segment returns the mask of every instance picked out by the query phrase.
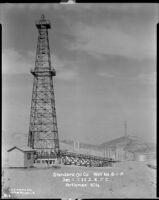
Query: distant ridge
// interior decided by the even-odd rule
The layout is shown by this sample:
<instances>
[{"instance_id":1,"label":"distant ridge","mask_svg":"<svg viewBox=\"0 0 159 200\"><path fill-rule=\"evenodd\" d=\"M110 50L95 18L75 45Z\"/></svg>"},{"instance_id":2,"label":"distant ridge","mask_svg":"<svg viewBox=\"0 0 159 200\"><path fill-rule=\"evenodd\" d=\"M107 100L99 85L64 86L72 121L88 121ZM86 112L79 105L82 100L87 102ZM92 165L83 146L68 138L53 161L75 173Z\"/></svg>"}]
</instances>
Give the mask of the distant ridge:
<instances>
[{"instance_id":1,"label":"distant ridge","mask_svg":"<svg viewBox=\"0 0 159 200\"><path fill-rule=\"evenodd\" d=\"M103 143L99 145L96 145L88 144L80 142L79 145L80 148L92 150L97 150L97 151L101 150L101 151L106 148L122 148L126 151L133 152L145 152L143 153L150 152L156 152L156 147L155 143L149 143L145 142L142 138L135 136L127 135L129 136L124 136L108 141ZM74 147L74 141L68 140L61 140L60 143L66 144L72 148Z\"/></svg>"},{"instance_id":2,"label":"distant ridge","mask_svg":"<svg viewBox=\"0 0 159 200\"><path fill-rule=\"evenodd\" d=\"M100 148L104 148L108 147L109 148L122 147L125 151L136 152L155 152L156 150L156 145L152 143L148 143L146 142L141 138L137 136L127 135L129 136L123 136L112 140L101 144L100 146L99 144Z\"/></svg>"}]
</instances>

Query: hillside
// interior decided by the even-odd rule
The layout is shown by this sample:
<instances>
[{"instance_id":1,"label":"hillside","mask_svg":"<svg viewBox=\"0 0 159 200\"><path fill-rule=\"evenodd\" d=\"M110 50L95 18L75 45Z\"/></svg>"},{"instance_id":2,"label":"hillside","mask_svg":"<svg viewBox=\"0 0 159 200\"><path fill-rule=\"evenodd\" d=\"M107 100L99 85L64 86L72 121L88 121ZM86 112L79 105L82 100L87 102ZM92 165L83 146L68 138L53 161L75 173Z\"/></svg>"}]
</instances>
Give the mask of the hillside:
<instances>
[{"instance_id":1,"label":"hillside","mask_svg":"<svg viewBox=\"0 0 159 200\"><path fill-rule=\"evenodd\" d=\"M106 148L113 148L120 147L124 149L125 151L134 152L155 152L156 150L156 145L153 143L146 143L143 139L136 136L123 136L103 143L99 145L96 145L88 144L80 142L79 145L79 149L85 149L89 150L100 151ZM60 143L61 148L64 149L62 148L69 150L70 152L70 150L74 151L74 142L70 140L61 140Z\"/></svg>"},{"instance_id":2,"label":"hillside","mask_svg":"<svg viewBox=\"0 0 159 200\"><path fill-rule=\"evenodd\" d=\"M101 149L106 147L109 148L122 147L124 150L132 152L155 152L156 150L156 145L153 143L146 143L143 139L136 136L122 136L124 137L117 138L115 139L101 144L100 147Z\"/></svg>"}]
</instances>

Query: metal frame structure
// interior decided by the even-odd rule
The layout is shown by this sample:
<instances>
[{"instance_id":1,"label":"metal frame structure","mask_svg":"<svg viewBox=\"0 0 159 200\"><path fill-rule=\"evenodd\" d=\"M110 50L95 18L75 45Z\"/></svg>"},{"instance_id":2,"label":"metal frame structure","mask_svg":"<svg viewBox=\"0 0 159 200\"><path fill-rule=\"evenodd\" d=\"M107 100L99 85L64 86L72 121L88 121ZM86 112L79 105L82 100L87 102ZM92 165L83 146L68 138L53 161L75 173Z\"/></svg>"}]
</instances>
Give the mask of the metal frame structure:
<instances>
[{"instance_id":1,"label":"metal frame structure","mask_svg":"<svg viewBox=\"0 0 159 200\"><path fill-rule=\"evenodd\" d=\"M32 97L30 117L30 121L28 141L28 146L34 149L36 149L39 156L58 156L59 152L59 144L58 131L56 114L55 101L53 81L53 76L56 76L56 72L54 68L51 67L51 60L49 44L48 31L51 27L50 21L45 19L44 15L42 15L40 20L36 22L36 26L38 30L38 40L36 54L35 68L30 70L34 77Z\"/></svg>"},{"instance_id":2,"label":"metal frame structure","mask_svg":"<svg viewBox=\"0 0 159 200\"><path fill-rule=\"evenodd\" d=\"M106 158L98 156L89 155L83 154L74 153L70 152L61 152L60 156L61 158L61 162L65 165L73 165L89 167L103 167L112 166L112 163L115 162L114 160L110 158Z\"/></svg>"},{"instance_id":3,"label":"metal frame structure","mask_svg":"<svg viewBox=\"0 0 159 200\"><path fill-rule=\"evenodd\" d=\"M90 155L86 154L82 154L70 152L67 151L67 152L60 150L59 158L61 159L60 163L66 165L72 165L88 167L103 167L112 166L112 165L115 161L114 159L110 158L103 157ZM44 159L48 162L53 160L56 158L53 156L37 156L37 159Z\"/></svg>"}]
</instances>

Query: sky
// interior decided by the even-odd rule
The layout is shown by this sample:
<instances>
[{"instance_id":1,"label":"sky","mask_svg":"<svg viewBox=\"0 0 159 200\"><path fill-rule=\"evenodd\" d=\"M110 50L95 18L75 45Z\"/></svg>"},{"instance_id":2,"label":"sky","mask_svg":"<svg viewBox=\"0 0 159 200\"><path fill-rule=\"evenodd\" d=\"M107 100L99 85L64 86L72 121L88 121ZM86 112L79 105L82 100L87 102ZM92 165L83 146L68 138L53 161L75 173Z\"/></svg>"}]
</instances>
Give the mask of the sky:
<instances>
[{"instance_id":1,"label":"sky","mask_svg":"<svg viewBox=\"0 0 159 200\"><path fill-rule=\"evenodd\" d=\"M2 120L3 140L11 144L27 142L33 81L33 77L30 72L30 68L34 68L38 33L34 22L39 19L44 12L45 17L50 20L52 27L49 31L49 39L51 54L51 62L57 73L53 80L54 84L59 139L63 139L78 140L86 143L99 144L124 135L124 121L127 121L127 129L128 134L138 136L144 140L150 142L155 142L156 138L156 37L157 11L157 4L153 3L143 4L131 3L83 4L25 4L9 4L5 3L0 5L0 21L2 24Z\"/></svg>"}]
</instances>

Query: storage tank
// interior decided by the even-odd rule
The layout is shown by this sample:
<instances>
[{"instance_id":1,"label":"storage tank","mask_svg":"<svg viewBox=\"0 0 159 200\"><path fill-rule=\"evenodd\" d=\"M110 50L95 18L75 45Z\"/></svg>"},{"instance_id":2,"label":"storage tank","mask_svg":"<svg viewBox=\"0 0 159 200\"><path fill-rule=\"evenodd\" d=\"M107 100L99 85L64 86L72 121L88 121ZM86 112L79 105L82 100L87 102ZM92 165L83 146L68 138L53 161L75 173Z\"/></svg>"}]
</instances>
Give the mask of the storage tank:
<instances>
[{"instance_id":1,"label":"storage tank","mask_svg":"<svg viewBox=\"0 0 159 200\"><path fill-rule=\"evenodd\" d=\"M138 161L142 162L147 161L147 154L136 153L135 156L135 160Z\"/></svg>"}]
</instances>

